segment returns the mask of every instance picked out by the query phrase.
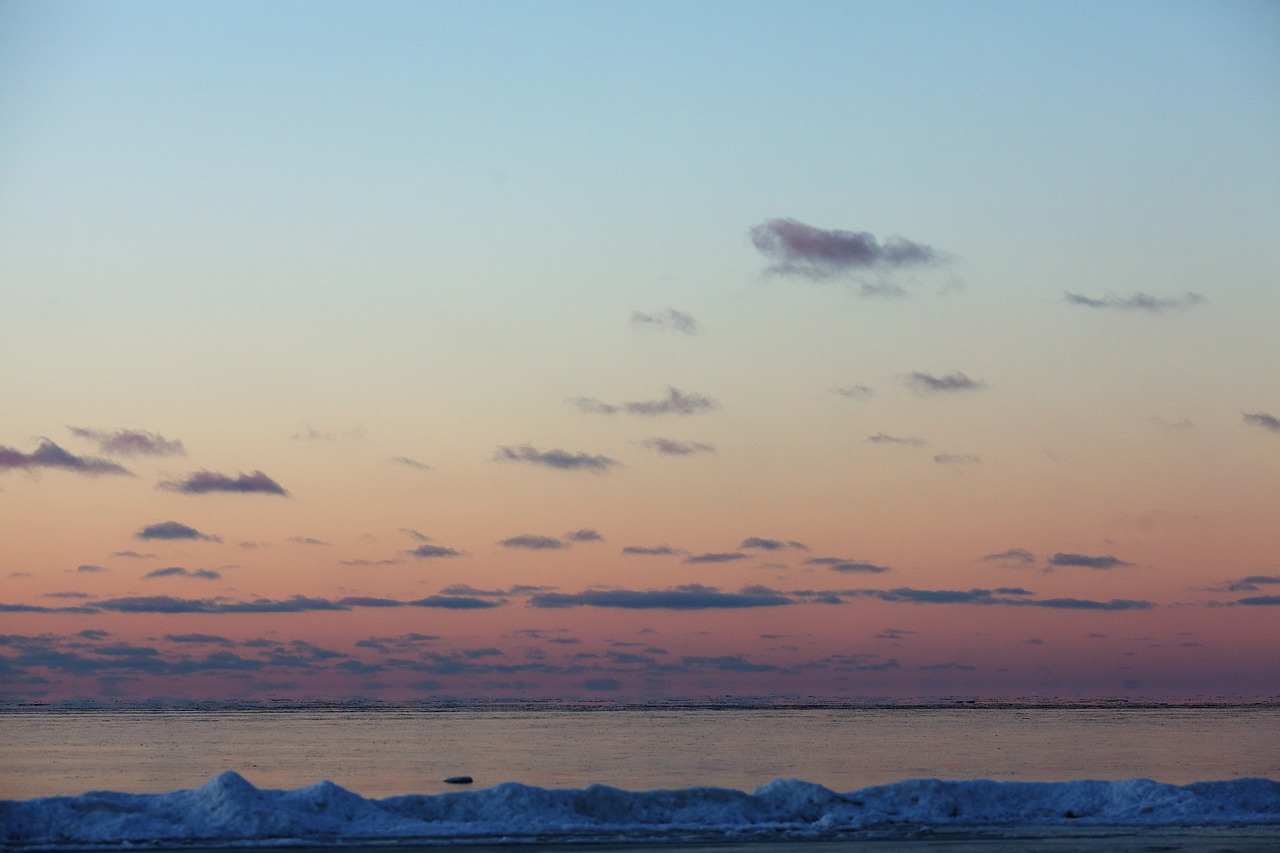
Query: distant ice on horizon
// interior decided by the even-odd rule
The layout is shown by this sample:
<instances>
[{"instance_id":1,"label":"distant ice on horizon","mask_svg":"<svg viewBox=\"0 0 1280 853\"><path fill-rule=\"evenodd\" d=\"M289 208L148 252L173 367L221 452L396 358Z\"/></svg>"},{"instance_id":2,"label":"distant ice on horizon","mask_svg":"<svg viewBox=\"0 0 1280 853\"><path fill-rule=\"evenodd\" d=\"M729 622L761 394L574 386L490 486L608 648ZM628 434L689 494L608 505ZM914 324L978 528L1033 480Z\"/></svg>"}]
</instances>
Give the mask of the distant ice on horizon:
<instances>
[{"instance_id":1,"label":"distant ice on horizon","mask_svg":"<svg viewBox=\"0 0 1280 853\"><path fill-rule=\"evenodd\" d=\"M634 842L892 837L931 828L995 831L1014 828L1280 826L1280 781L1254 778L1173 786L1145 779L1040 783L915 779L842 794L799 780L775 780L751 792L709 787L631 792L600 785L579 789L546 789L508 782L477 791L367 799L325 780L294 791L258 789L235 771L226 771L198 788L159 795L97 791L75 796L0 802L0 848L17 851L50 848L183 844L236 847L249 843L338 845L379 841L458 841L500 843L608 840Z\"/></svg>"}]
</instances>

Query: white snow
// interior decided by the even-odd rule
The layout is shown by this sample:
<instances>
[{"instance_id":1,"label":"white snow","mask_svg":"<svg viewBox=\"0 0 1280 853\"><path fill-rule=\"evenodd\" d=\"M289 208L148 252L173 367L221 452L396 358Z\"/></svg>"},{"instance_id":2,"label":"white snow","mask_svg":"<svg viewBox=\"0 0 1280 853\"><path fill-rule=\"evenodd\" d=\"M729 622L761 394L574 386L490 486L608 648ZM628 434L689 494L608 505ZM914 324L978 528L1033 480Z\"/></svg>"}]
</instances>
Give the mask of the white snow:
<instances>
[{"instance_id":1,"label":"white snow","mask_svg":"<svg viewBox=\"0 0 1280 853\"><path fill-rule=\"evenodd\" d=\"M0 802L0 847L7 850L198 843L209 846L366 843L371 841L476 842L517 842L565 840L814 839L902 834L930 830L1079 827L1280 826L1280 782L1256 778L1175 786L1147 780L1038 783L918 779L841 794L815 784L794 780L774 780L751 793L712 787L630 792L596 784L583 789L545 789L508 782L477 791L367 799L326 781L293 791L260 790L231 770L195 789L161 794L91 792L78 796Z\"/></svg>"}]
</instances>

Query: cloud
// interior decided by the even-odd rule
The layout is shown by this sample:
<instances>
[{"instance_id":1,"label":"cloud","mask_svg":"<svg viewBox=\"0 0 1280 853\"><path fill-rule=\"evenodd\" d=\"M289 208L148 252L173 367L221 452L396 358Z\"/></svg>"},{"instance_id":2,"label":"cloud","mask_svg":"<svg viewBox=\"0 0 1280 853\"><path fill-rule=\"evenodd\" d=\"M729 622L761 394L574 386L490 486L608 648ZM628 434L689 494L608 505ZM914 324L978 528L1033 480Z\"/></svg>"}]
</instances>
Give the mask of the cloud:
<instances>
[{"instance_id":1,"label":"cloud","mask_svg":"<svg viewBox=\"0 0 1280 853\"><path fill-rule=\"evenodd\" d=\"M921 665L918 668L923 671L974 671L978 668L973 665L954 662L946 662L937 664Z\"/></svg>"},{"instance_id":2,"label":"cloud","mask_svg":"<svg viewBox=\"0 0 1280 853\"><path fill-rule=\"evenodd\" d=\"M169 440L155 433L138 430L122 429L115 432L77 427L67 427L74 435L97 443L100 452L112 455L134 456L143 455L161 456L174 455L185 455L186 451L180 440Z\"/></svg>"},{"instance_id":3,"label":"cloud","mask_svg":"<svg viewBox=\"0 0 1280 853\"><path fill-rule=\"evenodd\" d=\"M931 247L898 237L888 238L882 245L871 233L821 229L789 218L774 218L750 229L750 238L757 250L773 261L767 272L780 275L791 275L820 280L851 272L892 269L936 263L942 259L939 253Z\"/></svg>"},{"instance_id":4,"label":"cloud","mask_svg":"<svg viewBox=\"0 0 1280 853\"><path fill-rule=\"evenodd\" d=\"M196 633L188 633L179 635L169 634L165 635L165 639L170 642L184 644L206 644L224 646L230 646L235 644L230 639L222 636Z\"/></svg>"},{"instance_id":5,"label":"cloud","mask_svg":"<svg viewBox=\"0 0 1280 853\"><path fill-rule=\"evenodd\" d=\"M1193 292L1189 292L1180 297L1158 297L1139 292L1129 297L1120 297L1109 294L1101 298L1095 298L1076 293L1064 292L1064 300L1069 303L1096 309L1110 309L1124 311L1137 310L1155 314L1199 304L1206 301L1205 296Z\"/></svg>"},{"instance_id":6,"label":"cloud","mask_svg":"<svg viewBox=\"0 0 1280 853\"><path fill-rule=\"evenodd\" d=\"M112 551L113 556L117 557L135 559L143 559L154 558L158 555L154 553L148 553L144 554L131 550Z\"/></svg>"},{"instance_id":7,"label":"cloud","mask_svg":"<svg viewBox=\"0 0 1280 853\"><path fill-rule=\"evenodd\" d=\"M422 559L454 557L458 556L462 553L456 549L430 544L424 544L407 552L411 556Z\"/></svg>"},{"instance_id":8,"label":"cloud","mask_svg":"<svg viewBox=\"0 0 1280 853\"><path fill-rule=\"evenodd\" d=\"M1070 553L1063 553L1059 552L1048 558L1048 565L1056 567L1083 567L1101 570L1106 570L1114 568L1132 566L1133 564L1110 555L1100 556L1092 556Z\"/></svg>"},{"instance_id":9,"label":"cloud","mask_svg":"<svg viewBox=\"0 0 1280 853\"><path fill-rule=\"evenodd\" d=\"M740 544L739 548L764 550L773 551L787 549L808 550L805 544L794 541L786 541L752 536L745 538Z\"/></svg>"},{"instance_id":10,"label":"cloud","mask_svg":"<svg viewBox=\"0 0 1280 853\"><path fill-rule=\"evenodd\" d=\"M943 453L934 455L933 459L935 463L959 466L981 464L981 457L976 455Z\"/></svg>"},{"instance_id":11,"label":"cloud","mask_svg":"<svg viewBox=\"0 0 1280 853\"><path fill-rule=\"evenodd\" d=\"M1280 432L1280 419L1268 413L1260 412L1255 413L1244 413L1242 416L1244 421L1252 425L1258 426L1273 432Z\"/></svg>"},{"instance_id":12,"label":"cloud","mask_svg":"<svg viewBox=\"0 0 1280 853\"><path fill-rule=\"evenodd\" d=\"M699 442L685 442L659 437L651 437L638 442L642 446L663 455L683 456L703 452L715 453L716 448L711 444Z\"/></svg>"},{"instance_id":13,"label":"cloud","mask_svg":"<svg viewBox=\"0 0 1280 853\"><path fill-rule=\"evenodd\" d=\"M595 542L604 541L604 537L596 530L588 528L585 528L567 533L564 537L569 541L582 543L587 542Z\"/></svg>"},{"instance_id":14,"label":"cloud","mask_svg":"<svg viewBox=\"0 0 1280 853\"><path fill-rule=\"evenodd\" d=\"M133 476L132 472L117 463L103 458L78 456L67 451L47 438L41 438L38 448L29 454L24 453L16 449L0 445L0 471L21 469L26 470L49 468L66 470L91 476L107 475L105 474Z\"/></svg>"},{"instance_id":15,"label":"cloud","mask_svg":"<svg viewBox=\"0 0 1280 853\"><path fill-rule=\"evenodd\" d=\"M1237 604L1253 606L1280 606L1280 595L1262 596L1248 597L1240 599L1236 602Z\"/></svg>"},{"instance_id":16,"label":"cloud","mask_svg":"<svg viewBox=\"0 0 1280 853\"><path fill-rule=\"evenodd\" d=\"M303 536L292 536L287 540L296 544L315 546L330 546L331 543L311 537Z\"/></svg>"},{"instance_id":17,"label":"cloud","mask_svg":"<svg viewBox=\"0 0 1280 853\"><path fill-rule=\"evenodd\" d=\"M604 677L602 678L594 678L579 682L578 686L584 689L595 692L613 692L622 689L622 684L618 679L612 678Z\"/></svg>"},{"instance_id":18,"label":"cloud","mask_svg":"<svg viewBox=\"0 0 1280 853\"><path fill-rule=\"evenodd\" d=\"M918 371L913 371L906 379L906 385L924 393L965 391L982 389L986 386L984 382L970 378L965 374L958 371L942 376L936 376L932 374Z\"/></svg>"},{"instance_id":19,"label":"cloud","mask_svg":"<svg viewBox=\"0 0 1280 853\"><path fill-rule=\"evenodd\" d=\"M845 573L885 573L893 570L889 567L865 561L848 559L836 557L817 557L804 560L806 564L827 566L834 571Z\"/></svg>"},{"instance_id":20,"label":"cloud","mask_svg":"<svg viewBox=\"0 0 1280 853\"><path fill-rule=\"evenodd\" d=\"M922 446L928 443L924 440L913 436L908 437L894 436L881 432L867 438L865 441L880 444L888 444L912 446Z\"/></svg>"},{"instance_id":21,"label":"cloud","mask_svg":"<svg viewBox=\"0 0 1280 853\"><path fill-rule=\"evenodd\" d=\"M841 388L839 387L832 389L833 393L852 399L866 399L874 396L874 389L869 386L862 384L857 384Z\"/></svg>"},{"instance_id":22,"label":"cloud","mask_svg":"<svg viewBox=\"0 0 1280 853\"><path fill-rule=\"evenodd\" d=\"M616 460L606 456L570 452L558 449L546 451L540 451L528 444L515 447L500 446L494 456L495 461L515 461L562 470L583 470L595 473L602 473L619 464Z\"/></svg>"},{"instance_id":23,"label":"cloud","mask_svg":"<svg viewBox=\"0 0 1280 853\"><path fill-rule=\"evenodd\" d=\"M746 559L748 555L738 552L710 552L701 554L688 556L683 562L694 564L719 563L731 562Z\"/></svg>"},{"instance_id":24,"label":"cloud","mask_svg":"<svg viewBox=\"0 0 1280 853\"><path fill-rule=\"evenodd\" d=\"M698 322L692 315L672 308L659 312L649 313L638 311L633 311L630 318L631 325L646 326L661 328L669 328L690 335L696 334L699 329Z\"/></svg>"},{"instance_id":25,"label":"cloud","mask_svg":"<svg viewBox=\"0 0 1280 853\"><path fill-rule=\"evenodd\" d=\"M508 548L519 548L537 550L546 550L561 549L569 547L567 543L558 538L527 534L525 534L502 540L496 543Z\"/></svg>"},{"instance_id":26,"label":"cloud","mask_svg":"<svg viewBox=\"0 0 1280 853\"><path fill-rule=\"evenodd\" d=\"M188 570L182 567L167 567L154 570L145 574L144 579L179 576L205 580L221 580L221 574L215 570L205 569Z\"/></svg>"},{"instance_id":27,"label":"cloud","mask_svg":"<svg viewBox=\"0 0 1280 853\"><path fill-rule=\"evenodd\" d=\"M632 555L655 556L674 556L684 554L684 551L670 547L670 546L663 545L654 547L638 546L625 546L622 550L622 554Z\"/></svg>"},{"instance_id":28,"label":"cloud","mask_svg":"<svg viewBox=\"0 0 1280 853\"><path fill-rule=\"evenodd\" d=\"M785 672L783 668L775 665L751 663L742 656L738 655L712 657L690 656L683 657L681 662L684 667L695 670L708 670L735 672Z\"/></svg>"},{"instance_id":29,"label":"cloud","mask_svg":"<svg viewBox=\"0 0 1280 853\"><path fill-rule=\"evenodd\" d=\"M80 573L97 573L110 571L108 568L92 564L84 564L77 566L76 571Z\"/></svg>"},{"instance_id":30,"label":"cloud","mask_svg":"<svg viewBox=\"0 0 1280 853\"><path fill-rule=\"evenodd\" d=\"M668 386L666 397L654 400L626 402L619 404L609 404L594 398L585 397L569 398L569 402L585 413L611 415L620 412L644 416L657 416L669 414L686 415L694 414L715 408L718 404L712 398L700 393L686 393L677 388Z\"/></svg>"},{"instance_id":31,"label":"cloud","mask_svg":"<svg viewBox=\"0 0 1280 853\"><path fill-rule=\"evenodd\" d=\"M1016 562L1024 564L1031 564L1035 562L1036 558L1034 554L1022 548L1013 548L1004 552L988 554L982 557L981 560L992 562Z\"/></svg>"},{"instance_id":32,"label":"cloud","mask_svg":"<svg viewBox=\"0 0 1280 853\"><path fill-rule=\"evenodd\" d=\"M219 599L186 599L167 596L135 596L111 599L99 602L90 607L90 612L95 609L109 612L182 614L189 613L216 614L260 614L349 611L358 608L390 608L413 607L453 609L487 609L503 605L499 602L461 596L436 595L414 600L404 600L354 596L333 600L296 595L286 599L259 598L247 601L227 601Z\"/></svg>"},{"instance_id":33,"label":"cloud","mask_svg":"<svg viewBox=\"0 0 1280 853\"><path fill-rule=\"evenodd\" d=\"M793 600L778 594L752 593L725 593L713 588L696 585L688 585L672 589L639 591L621 589L615 590L590 590L574 594L558 593L543 593L532 596L529 600L530 606L542 608L559 608L581 606L608 608L687 610L752 608L793 604Z\"/></svg>"},{"instance_id":34,"label":"cloud","mask_svg":"<svg viewBox=\"0 0 1280 853\"><path fill-rule=\"evenodd\" d=\"M134 534L135 538L146 540L199 540L217 542L221 541L220 536L204 534L189 526L175 521L166 521L146 526Z\"/></svg>"},{"instance_id":35,"label":"cloud","mask_svg":"<svg viewBox=\"0 0 1280 853\"><path fill-rule=\"evenodd\" d=\"M406 456L393 456L390 461L416 469L421 470L431 470L431 466Z\"/></svg>"},{"instance_id":36,"label":"cloud","mask_svg":"<svg viewBox=\"0 0 1280 853\"><path fill-rule=\"evenodd\" d=\"M1260 585L1267 585L1280 584L1280 576L1256 575L1248 576L1236 581L1229 581L1226 587L1226 591L1257 591Z\"/></svg>"},{"instance_id":37,"label":"cloud","mask_svg":"<svg viewBox=\"0 0 1280 853\"><path fill-rule=\"evenodd\" d=\"M287 491L275 481L261 471L256 470L250 474L241 473L236 477L214 472L202 470L188 475L185 479L176 481L162 481L157 487L186 494L203 494L217 492L274 494L287 497Z\"/></svg>"}]
</instances>

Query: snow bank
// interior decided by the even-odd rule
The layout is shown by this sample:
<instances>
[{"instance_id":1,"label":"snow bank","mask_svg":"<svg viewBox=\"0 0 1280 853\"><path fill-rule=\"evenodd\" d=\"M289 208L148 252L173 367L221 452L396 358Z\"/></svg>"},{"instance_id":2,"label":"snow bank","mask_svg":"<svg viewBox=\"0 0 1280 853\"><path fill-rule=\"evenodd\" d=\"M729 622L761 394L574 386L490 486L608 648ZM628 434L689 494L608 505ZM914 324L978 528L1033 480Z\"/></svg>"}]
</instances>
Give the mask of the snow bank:
<instances>
[{"instance_id":1,"label":"snow bank","mask_svg":"<svg viewBox=\"0 0 1280 853\"><path fill-rule=\"evenodd\" d=\"M510 782L477 791L367 799L326 781L293 791L260 790L230 770L195 789L162 794L91 792L78 796L0 802L0 847L11 850L109 845L152 845L339 844L384 841L520 842L569 840L812 839L903 834L930 829L1090 826L1157 827L1280 824L1280 781L1251 779L1172 786L1148 780L1036 783L919 779L841 794L808 782L776 779L751 793L710 787L632 792L596 785L579 790L543 789Z\"/></svg>"}]
</instances>

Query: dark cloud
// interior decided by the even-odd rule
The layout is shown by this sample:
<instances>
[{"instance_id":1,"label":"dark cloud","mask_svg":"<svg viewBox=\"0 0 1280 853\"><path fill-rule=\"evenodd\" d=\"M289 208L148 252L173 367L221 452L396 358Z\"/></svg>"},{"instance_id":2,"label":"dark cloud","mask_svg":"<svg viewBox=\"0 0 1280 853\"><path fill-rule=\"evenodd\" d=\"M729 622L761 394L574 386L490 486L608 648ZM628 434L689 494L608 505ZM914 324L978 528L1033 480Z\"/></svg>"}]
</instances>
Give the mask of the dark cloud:
<instances>
[{"instance_id":1,"label":"dark cloud","mask_svg":"<svg viewBox=\"0 0 1280 853\"><path fill-rule=\"evenodd\" d=\"M576 594L544 593L532 596L528 601L531 606L543 608L558 608L579 606L632 609L666 609L675 610L732 609L786 605L794 603L790 598L777 594L725 593L713 588L696 585L687 585L672 589L640 591L628 590L590 590Z\"/></svg>"},{"instance_id":2,"label":"dark cloud","mask_svg":"<svg viewBox=\"0 0 1280 853\"><path fill-rule=\"evenodd\" d=\"M927 442L917 437L911 436L895 436L880 432L867 438L866 441L871 443L913 446L924 446Z\"/></svg>"},{"instance_id":3,"label":"dark cloud","mask_svg":"<svg viewBox=\"0 0 1280 853\"><path fill-rule=\"evenodd\" d=\"M537 550L550 550L567 548L568 544L561 539L545 536L526 534L502 540L496 543L508 548L519 548Z\"/></svg>"},{"instance_id":4,"label":"dark cloud","mask_svg":"<svg viewBox=\"0 0 1280 853\"><path fill-rule=\"evenodd\" d=\"M407 606L443 609L458 609L462 610L487 609L501 606L503 602L463 596L443 595L436 595L408 602Z\"/></svg>"},{"instance_id":5,"label":"dark cloud","mask_svg":"<svg viewBox=\"0 0 1280 853\"><path fill-rule=\"evenodd\" d=\"M1145 610L1155 608L1154 604L1147 601L1114 599L1109 601L1099 601L1070 598L1040 599L1028 598L1031 592L1019 589L1002 591L982 589L960 590L923 590L908 588L897 588L889 590L846 590L841 594L853 596L875 598L883 601L934 604L967 604L1016 606L1103 611Z\"/></svg>"},{"instance_id":6,"label":"dark cloud","mask_svg":"<svg viewBox=\"0 0 1280 853\"><path fill-rule=\"evenodd\" d=\"M391 461L403 465L420 470L431 470L431 466L406 456L396 456L391 458Z\"/></svg>"},{"instance_id":7,"label":"dark cloud","mask_svg":"<svg viewBox=\"0 0 1280 853\"><path fill-rule=\"evenodd\" d=\"M885 573L893 570L889 567L865 561L834 557L817 557L804 560L806 564L827 566L834 571L845 573Z\"/></svg>"},{"instance_id":8,"label":"dark cloud","mask_svg":"<svg viewBox=\"0 0 1280 853\"><path fill-rule=\"evenodd\" d=\"M980 456L969 454L957 454L944 453L934 455L933 459L935 463L939 464L961 466L978 464L982 461Z\"/></svg>"},{"instance_id":9,"label":"dark cloud","mask_svg":"<svg viewBox=\"0 0 1280 853\"><path fill-rule=\"evenodd\" d=\"M67 451L48 439L41 438L37 449L28 454L6 446L0 446L0 470L30 470L48 468L66 470L91 476L106 475L106 474L132 476L132 472L117 463L103 458L78 456Z\"/></svg>"},{"instance_id":10,"label":"dark cloud","mask_svg":"<svg viewBox=\"0 0 1280 853\"><path fill-rule=\"evenodd\" d=\"M820 229L789 218L776 218L754 226L750 231L751 242L758 250L773 262L768 270L771 274L794 275L817 280L830 278L845 273L875 270L886 270L933 263L941 260L940 254L931 247L894 236L881 243L871 233Z\"/></svg>"},{"instance_id":11,"label":"dark cloud","mask_svg":"<svg viewBox=\"0 0 1280 853\"><path fill-rule=\"evenodd\" d=\"M1253 606L1280 606L1280 595L1268 595L1266 596L1260 596L1248 597L1240 599L1236 602L1237 604Z\"/></svg>"},{"instance_id":12,"label":"dark cloud","mask_svg":"<svg viewBox=\"0 0 1280 853\"><path fill-rule=\"evenodd\" d=\"M981 560L995 562L1015 562L1027 565L1034 563L1036 559L1035 555L1025 549L1019 548L1013 548L1004 552L988 554L982 557Z\"/></svg>"},{"instance_id":13,"label":"dark cloud","mask_svg":"<svg viewBox=\"0 0 1280 853\"><path fill-rule=\"evenodd\" d=\"M1280 584L1280 576L1250 575L1235 581L1229 581L1226 587L1227 591L1257 591L1260 585L1267 585Z\"/></svg>"},{"instance_id":14,"label":"dark cloud","mask_svg":"<svg viewBox=\"0 0 1280 853\"><path fill-rule=\"evenodd\" d=\"M906 384L911 387L923 392L948 392L978 390L986 387L984 382L970 378L964 373L957 371L941 376L914 370L906 379Z\"/></svg>"},{"instance_id":15,"label":"dark cloud","mask_svg":"<svg viewBox=\"0 0 1280 853\"><path fill-rule=\"evenodd\" d=\"M569 541L582 543L589 542L597 542L604 541L604 537L596 530L588 528L585 528L567 533L564 537Z\"/></svg>"},{"instance_id":16,"label":"dark cloud","mask_svg":"<svg viewBox=\"0 0 1280 853\"><path fill-rule=\"evenodd\" d=\"M606 456L570 452L558 449L546 451L540 451L530 445L515 446L500 446L495 455L495 461L511 461L520 462L563 470L583 470L600 474L621 463Z\"/></svg>"},{"instance_id":17,"label":"dark cloud","mask_svg":"<svg viewBox=\"0 0 1280 853\"><path fill-rule=\"evenodd\" d=\"M595 692L614 692L622 689L622 684L619 680L614 678L603 677L601 678L594 678L579 682L578 686L584 689Z\"/></svg>"},{"instance_id":18,"label":"dark cloud","mask_svg":"<svg viewBox=\"0 0 1280 853\"><path fill-rule=\"evenodd\" d=\"M738 655L710 657L690 656L683 657L681 663L685 668L695 670L711 670L729 672L785 672L783 668L775 665L751 663L742 656Z\"/></svg>"},{"instance_id":19,"label":"dark cloud","mask_svg":"<svg viewBox=\"0 0 1280 853\"><path fill-rule=\"evenodd\" d=\"M594 398L582 397L572 398L568 401L584 412L594 414L615 414L619 412L645 416L656 416L669 414L684 415L694 414L715 408L717 404L712 398L700 393L686 393L675 387L668 387L666 397L654 400L626 402L619 404L609 404Z\"/></svg>"},{"instance_id":20,"label":"dark cloud","mask_svg":"<svg viewBox=\"0 0 1280 853\"><path fill-rule=\"evenodd\" d=\"M663 545L654 547L638 546L624 546L621 553L631 555L656 556L677 556L686 552Z\"/></svg>"},{"instance_id":21,"label":"dark cloud","mask_svg":"<svg viewBox=\"0 0 1280 853\"><path fill-rule=\"evenodd\" d=\"M1073 598L1006 600L1001 603L1048 608L1105 611L1149 610L1156 606L1150 601L1113 599L1109 601L1103 601L1085 600Z\"/></svg>"},{"instance_id":22,"label":"dark cloud","mask_svg":"<svg viewBox=\"0 0 1280 853\"><path fill-rule=\"evenodd\" d=\"M272 599L260 598L247 601L229 601L218 599L187 599L168 596L138 596L110 599L96 603L87 612L94 610L125 613L206 614L259 614L348 611L358 608L389 608L412 607L454 609L485 609L501 606L501 602L490 601L462 596L436 595L409 601L371 597L352 596L334 600L295 595L286 599Z\"/></svg>"},{"instance_id":23,"label":"dark cloud","mask_svg":"<svg viewBox=\"0 0 1280 853\"><path fill-rule=\"evenodd\" d=\"M686 557L684 562L694 564L719 563L731 562L746 559L748 555L738 552L710 552Z\"/></svg>"},{"instance_id":24,"label":"dark cloud","mask_svg":"<svg viewBox=\"0 0 1280 853\"><path fill-rule=\"evenodd\" d=\"M185 479L174 481L162 481L157 487L186 494L203 494L216 492L273 494L287 497L286 490L263 472L256 470L250 474L240 473L237 477L204 470L188 474Z\"/></svg>"},{"instance_id":25,"label":"dark cloud","mask_svg":"<svg viewBox=\"0 0 1280 853\"><path fill-rule=\"evenodd\" d=\"M758 537L747 537L740 544L739 548L764 550L773 551L787 549L808 550L804 544L796 541L787 541Z\"/></svg>"},{"instance_id":26,"label":"dark cloud","mask_svg":"<svg viewBox=\"0 0 1280 853\"><path fill-rule=\"evenodd\" d=\"M1275 432L1280 432L1280 419L1268 413L1260 412L1255 413L1245 413L1242 415L1244 422Z\"/></svg>"},{"instance_id":27,"label":"dark cloud","mask_svg":"<svg viewBox=\"0 0 1280 853\"><path fill-rule=\"evenodd\" d=\"M389 565L396 565L405 561L398 559L390 558L388 559L375 560L361 559L339 560L337 564L348 566L365 567Z\"/></svg>"},{"instance_id":28,"label":"dark cloud","mask_svg":"<svg viewBox=\"0 0 1280 853\"><path fill-rule=\"evenodd\" d=\"M116 557L135 559L143 559L154 558L158 555L151 553L143 554L132 550L112 551L112 555Z\"/></svg>"},{"instance_id":29,"label":"dark cloud","mask_svg":"<svg viewBox=\"0 0 1280 853\"><path fill-rule=\"evenodd\" d=\"M1091 556L1079 554L1058 552L1048 559L1048 565L1056 567L1081 567L1104 570L1122 567L1132 566L1133 564L1110 555L1100 556Z\"/></svg>"},{"instance_id":30,"label":"dark cloud","mask_svg":"<svg viewBox=\"0 0 1280 853\"><path fill-rule=\"evenodd\" d=\"M1067 303L1098 309L1109 309L1125 311L1139 310L1149 313L1160 313L1175 309L1189 307L1206 301L1205 297L1197 293L1189 292L1180 297L1156 297L1141 292L1127 297L1120 297L1110 294L1101 298L1095 298L1065 291L1064 298Z\"/></svg>"},{"instance_id":31,"label":"dark cloud","mask_svg":"<svg viewBox=\"0 0 1280 853\"><path fill-rule=\"evenodd\" d=\"M233 641L225 637L214 635L195 633L190 633L178 635L170 634L165 635L165 639L170 642L182 644L203 644L225 646L229 646L234 645Z\"/></svg>"},{"instance_id":32,"label":"dark cloud","mask_svg":"<svg viewBox=\"0 0 1280 853\"><path fill-rule=\"evenodd\" d=\"M974 671L978 668L973 665L954 662L945 662L936 664L922 665L918 668L923 671Z\"/></svg>"},{"instance_id":33,"label":"dark cloud","mask_svg":"<svg viewBox=\"0 0 1280 853\"><path fill-rule=\"evenodd\" d=\"M691 314L671 308L659 312L649 313L638 311L633 311L629 321L634 325L673 329L692 336L697 333L699 329L698 322Z\"/></svg>"},{"instance_id":34,"label":"dark cloud","mask_svg":"<svg viewBox=\"0 0 1280 853\"><path fill-rule=\"evenodd\" d=\"M701 452L715 453L715 448L713 444L698 442L685 442L659 437L651 437L638 442L642 446L663 455L683 456Z\"/></svg>"},{"instance_id":35,"label":"dark cloud","mask_svg":"<svg viewBox=\"0 0 1280 853\"><path fill-rule=\"evenodd\" d=\"M172 455L185 455L186 451L180 440L169 440L158 434L146 431L126 429L111 431L99 430L77 427L67 427L75 436L95 442L98 446L100 452L112 455L134 456L141 455L163 456Z\"/></svg>"},{"instance_id":36,"label":"dark cloud","mask_svg":"<svg viewBox=\"0 0 1280 853\"><path fill-rule=\"evenodd\" d=\"M839 388L832 389L834 393L853 399L866 399L874 395L874 389L869 386L862 384L855 384L855 385Z\"/></svg>"},{"instance_id":37,"label":"dark cloud","mask_svg":"<svg viewBox=\"0 0 1280 853\"><path fill-rule=\"evenodd\" d=\"M135 538L146 540L198 540L220 542L220 537L214 535L204 534L189 526L175 521L166 521L146 526L134 534Z\"/></svg>"},{"instance_id":38,"label":"dark cloud","mask_svg":"<svg viewBox=\"0 0 1280 853\"><path fill-rule=\"evenodd\" d=\"M423 559L453 557L458 556L462 553L456 549L430 544L424 544L407 552L409 554L414 557Z\"/></svg>"},{"instance_id":39,"label":"dark cloud","mask_svg":"<svg viewBox=\"0 0 1280 853\"><path fill-rule=\"evenodd\" d=\"M76 571L80 573L97 573L110 571L108 568L96 565L88 564L76 566Z\"/></svg>"},{"instance_id":40,"label":"dark cloud","mask_svg":"<svg viewBox=\"0 0 1280 853\"><path fill-rule=\"evenodd\" d=\"M208 569L189 570L183 567L165 567L146 573L143 577L147 579L169 577L185 577L206 580L218 580L222 578L219 572Z\"/></svg>"}]
</instances>

